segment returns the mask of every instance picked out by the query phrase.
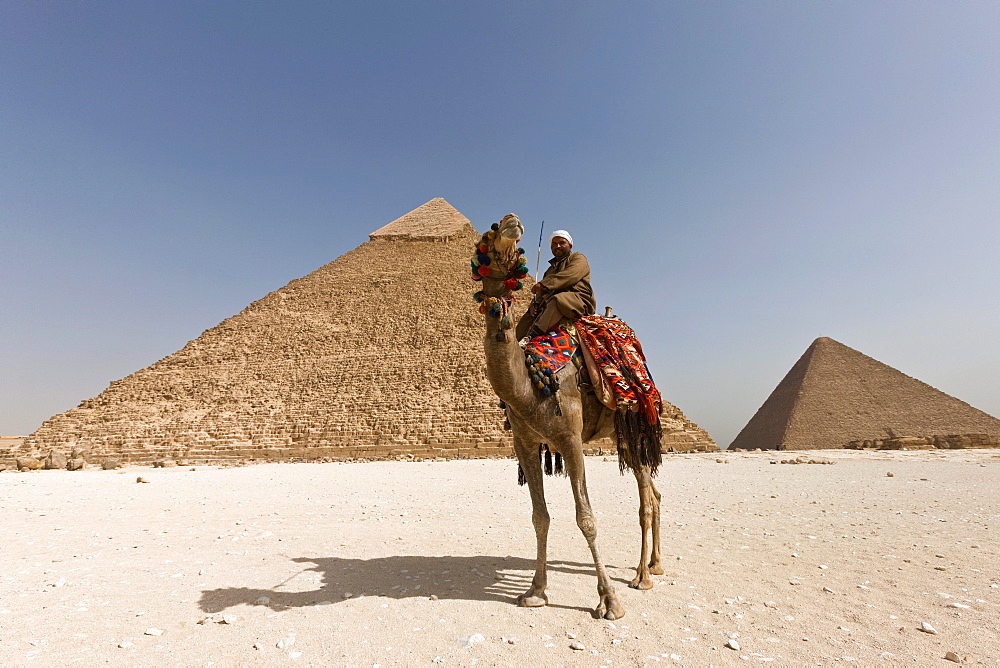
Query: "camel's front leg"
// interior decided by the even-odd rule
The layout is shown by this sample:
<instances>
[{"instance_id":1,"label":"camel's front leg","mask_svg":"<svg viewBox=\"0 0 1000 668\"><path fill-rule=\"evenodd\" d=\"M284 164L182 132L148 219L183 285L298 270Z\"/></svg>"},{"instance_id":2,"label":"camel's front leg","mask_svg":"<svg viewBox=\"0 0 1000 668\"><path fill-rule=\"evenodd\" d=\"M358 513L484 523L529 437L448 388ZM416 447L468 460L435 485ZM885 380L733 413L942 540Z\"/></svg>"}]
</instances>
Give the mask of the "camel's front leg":
<instances>
[{"instance_id":1,"label":"camel's front leg","mask_svg":"<svg viewBox=\"0 0 1000 668\"><path fill-rule=\"evenodd\" d=\"M515 448L520 466L525 476L532 502L532 521L536 535L536 565L531 587L517 598L517 604L522 607L539 607L547 605L548 601L545 591L547 586L547 537L550 520L544 496L543 477L541 465L538 454L537 444L528 445L515 437Z\"/></svg>"},{"instance_id":2,"label":"camel's front leg","mask_svg":"<svg viewBox=\"0 0 1000 668\"><path fill-rule=\"evenodd\" d=\"M660 563L659 534L659 494L653 484L649 466L633 471L638 484L639 502L639 522L642 536L639 562L635 578L631 581L630 586L637 589L649 589L653 587L653 582L649 575L653 572L654 565L657 570L656 574L662 574L662 567ZM652 538L652 548L649 541L650 533Z\"/></svg>"},{"instance_id":3,"label":"camel's front leg","mask_svg":"<svg viewBox=\"0 0 1000 668\"><path fill-rule=\"evenodd\" d=\"M575 501L577 523L587 541L593 557L597 573L600 601L595 611L595 617L611 620L621 618L626 612L619 600L600 556L596 540L597 534L596 524L587 491L585 475L584 459L581 443L574 448L566 448L562 450L567 472L570 478Z\"/></svg>"}]
</instances>

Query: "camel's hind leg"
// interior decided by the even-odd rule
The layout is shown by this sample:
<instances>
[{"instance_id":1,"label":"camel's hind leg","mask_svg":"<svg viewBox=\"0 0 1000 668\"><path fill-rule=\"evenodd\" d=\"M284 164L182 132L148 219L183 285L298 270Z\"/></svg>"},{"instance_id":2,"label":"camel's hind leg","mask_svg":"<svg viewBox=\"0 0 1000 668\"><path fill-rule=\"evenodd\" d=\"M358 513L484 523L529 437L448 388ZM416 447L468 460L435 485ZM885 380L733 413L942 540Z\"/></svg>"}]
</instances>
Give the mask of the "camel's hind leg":
<instances>
[{"instance_id":1,"label":"camel's hind leg","mask_svg":"<svg viewBox=\"0 0 1000 668\"><path fill-rule=\"evenodd\" d=\"M514 445L520 466L524 474L530 493L532 504L532 521L536 535L536 565L531 587L517 598L517 604L522 607L539 607L547 605L548 601L545 591L547 584L547 537L550 520L544 495L542 467L538 455L537 444L533 443L529 445L515 434Z\"/></svg>"},{"instance_id":2,"label":"camel's hind leg","mask_svg":"<svg viewBox=\"0 0 1000 668\"><path fill-rule=\"evenodd\" d=\"M597 533L596 524L587 491L582 446L578 443L576 448L566 448L562 450L567 473L570 478L575 501L577 523L583 534L592 553L597 573L600 601L595 611L595 617L611 620L621 618L626 612L619 600L600 556L596 541Z\"/></svg>"},{"instance_id":3,"label":"camel's hind leg","mask_svg":"<svg viewBox=\"0 0 1000 668\"><path fill-rule=\"evenodd\" d=\"M648 465L634 471L638 486L639 498L639 522L642 534L640 556L635 578L631 581L630 586L637 589L649 589L654 586L650 574L663 574L660 552L660 494L653 483L651 473Z\"/></svg>"}]
</instances>

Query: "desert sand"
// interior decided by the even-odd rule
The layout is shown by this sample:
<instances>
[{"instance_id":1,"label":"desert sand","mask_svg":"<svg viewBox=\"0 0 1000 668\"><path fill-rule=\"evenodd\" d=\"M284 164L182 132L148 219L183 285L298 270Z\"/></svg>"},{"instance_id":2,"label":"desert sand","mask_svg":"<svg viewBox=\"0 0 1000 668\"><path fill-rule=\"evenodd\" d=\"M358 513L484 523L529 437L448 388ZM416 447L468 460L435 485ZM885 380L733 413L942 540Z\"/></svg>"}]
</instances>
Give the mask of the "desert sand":
<instances>
[{"instance_id":1,"label":"desert sand","mask_svg":"<svg viewBox=\"0 0 1000 668\"><path fill-rule=\"evenodd\" d=\"M587 458L590 495L597 514L600 546L628 614L616 622L591 617L598 598L590 554L575 522L568 480L556 476L545 481L551 511L549 607L518 609L513 601L531 579L534 551L528 491L516 484L517 463L507 460L253 465L249 467L0 472L0 526L4 540L0 565L0 663L7 665L463 665L579 665L583 666L797 664L952 665L945 656L975 664L1000 664L1000 485L1000 452L993 450L893 452L718 453L667 456L657 480L663 496L663 545L666 572L649 592L628 589L640 548L634 478L621 476L613 458ZM834 465L771 463L797 457L830 459Z\"/></svg>"}]
</instances>

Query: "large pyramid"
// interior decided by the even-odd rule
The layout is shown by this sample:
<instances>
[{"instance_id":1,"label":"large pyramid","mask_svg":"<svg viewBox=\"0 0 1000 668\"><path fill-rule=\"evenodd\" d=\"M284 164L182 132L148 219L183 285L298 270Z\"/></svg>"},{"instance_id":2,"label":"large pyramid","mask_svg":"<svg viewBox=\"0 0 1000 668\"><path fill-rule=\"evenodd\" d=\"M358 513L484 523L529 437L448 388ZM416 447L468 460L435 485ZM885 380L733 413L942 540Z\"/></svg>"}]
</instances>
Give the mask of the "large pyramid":
<instances>
[{"instance_id":1,"label":"large pyramid","mask_svg":"<svg viewBox=\"0 0 1000 668\"><path fill-rule=\"evenodd\" d=\"M373 232L367 242L330 263L268 295L206 332L177 352L119 381L74 409L50 418L18 448L17 453L43 453L50 449L89 448L94 455L113 455L128 461L258 459L378 458L408 454L416 457L505 455L511 452L510 434L502 430L503 417L485 376L482 348L483 322L470 295L477 289L468 274L468 259L479 236L468 219L439 197ZM710 437L667 404L666 437L681 450L711 443Z\"/></svg>"},{"instance_id":2,"label":"large pyramid","mask_svg":"<svg viewBox=\"0 0 1000 668\"><path fill-rule=\"evenodd\" d=\"M731 444L730 449L767 449L790 450L856 447L953 447L995 446L1000 440L1000 420L872 358L827 337L817 338L791 369Z\"/></svg>"}]
</instances>

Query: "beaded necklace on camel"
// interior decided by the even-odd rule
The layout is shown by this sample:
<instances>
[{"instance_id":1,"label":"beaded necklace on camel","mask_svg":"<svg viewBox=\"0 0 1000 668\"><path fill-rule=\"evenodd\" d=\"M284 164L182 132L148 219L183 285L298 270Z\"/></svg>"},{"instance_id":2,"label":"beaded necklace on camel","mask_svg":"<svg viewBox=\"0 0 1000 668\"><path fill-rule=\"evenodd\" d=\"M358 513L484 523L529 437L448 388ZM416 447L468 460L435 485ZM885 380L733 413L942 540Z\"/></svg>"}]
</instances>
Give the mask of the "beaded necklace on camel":
<instances>
[{"instance_id":1,"label":"beaded necklace on camel","mask_svg":"<svg viewBox=\"0 0 1000 668\"><path fill-rule=\"evenodd\" d=\"M482 290L475 293L472 298L479 304L479 313L499 320L500 329L497 334L497 340L501 342L507 341L507 332L513 325L510 315L511 304L514 300L512 293L523 288L523 278L528 274L528 270L523 248L517 247L508 260L491 256L490 243L494 241L498 233L499 224L494 223L489 231L484 234L476 248L476 253L470 262L473 281L480 281L497 269L506 273L503 279L505 293L500 297L486 296ZM520 241L519 237L515 243Z\"/></svg>"}]
</instances>

